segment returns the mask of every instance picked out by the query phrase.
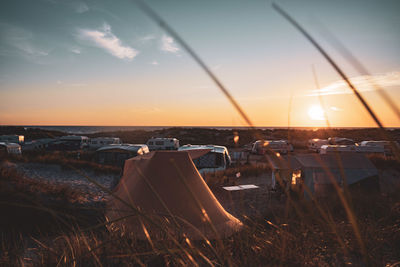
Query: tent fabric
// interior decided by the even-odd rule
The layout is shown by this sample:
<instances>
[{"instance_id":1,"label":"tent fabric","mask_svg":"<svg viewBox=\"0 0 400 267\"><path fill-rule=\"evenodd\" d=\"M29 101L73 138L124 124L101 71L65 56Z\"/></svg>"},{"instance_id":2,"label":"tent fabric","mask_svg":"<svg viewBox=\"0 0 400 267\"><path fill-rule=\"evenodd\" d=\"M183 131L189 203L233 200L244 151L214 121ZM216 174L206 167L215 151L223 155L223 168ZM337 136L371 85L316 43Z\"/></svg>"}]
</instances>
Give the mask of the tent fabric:
<instances>
[{"instance_id":1,"label":"tent fabric","mask_svg":"<svg viewBox=\"0 0 400 267\"><path fill-rule=\"evenodd\" d=\"M159 221L167 222L181 236L183 233L191 239L201 239L205 237L210 239L227 237L240 229L242 225L240 221L224 210L199 173L193 163L191 156L199 157L209 152L209 150L191 152L187 151L156 151L130 159L125 162L124 174L113 193L125 202L129 203L151 218L167 218ZM113 221L121 218L125 218L113 224L118 228L122 228L134 233L139 238L145 238L142 222L151 236L165 236L162 230L142 218L130 215L134 214L131 208L116 198L111 197L108 202L106 215L109 220Z\"/></svg>"}]
</instances>

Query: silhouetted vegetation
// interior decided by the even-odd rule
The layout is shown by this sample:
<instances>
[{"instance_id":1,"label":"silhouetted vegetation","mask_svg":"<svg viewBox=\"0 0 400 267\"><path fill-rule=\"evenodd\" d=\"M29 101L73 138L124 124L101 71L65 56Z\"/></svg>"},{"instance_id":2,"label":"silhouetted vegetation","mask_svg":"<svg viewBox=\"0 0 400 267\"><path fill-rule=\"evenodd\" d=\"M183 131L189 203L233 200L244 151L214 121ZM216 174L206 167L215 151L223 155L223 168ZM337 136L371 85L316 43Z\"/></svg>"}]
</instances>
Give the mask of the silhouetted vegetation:
<instances>
[{"instance_id":1,"label":"silhouetted vegetation","mask_svg":"<svg viewBox=\"0 0 400 267\"><path fill-rule=\"evenodd\" d=\"M400 188L394 193L385 197L377 196L353 195L350 201L360 229L362 242L368 253L363 255L356 236L339 200L335 198L313 202L309 201L294 201L287 199L288 206L271 205L268 213L261 216L250 218L245 216L243 222L246 226L242 231L224 240L197 241L185 239L171 240L139 240L132 234L107 230L101 207L85 206L85 193L65 187L37 181L21 176L3 163L0 172L0 212L4 215L0 224L0 264L5 265L19 265L23 262L35 265L56 265L61 262L65 266L124 265L232 265L242 266L287 265L361 265L365 264L382 266L393 264L399 261L400 249L400 234L398 227L400 220Z\"/></svg>"}]
</instances>

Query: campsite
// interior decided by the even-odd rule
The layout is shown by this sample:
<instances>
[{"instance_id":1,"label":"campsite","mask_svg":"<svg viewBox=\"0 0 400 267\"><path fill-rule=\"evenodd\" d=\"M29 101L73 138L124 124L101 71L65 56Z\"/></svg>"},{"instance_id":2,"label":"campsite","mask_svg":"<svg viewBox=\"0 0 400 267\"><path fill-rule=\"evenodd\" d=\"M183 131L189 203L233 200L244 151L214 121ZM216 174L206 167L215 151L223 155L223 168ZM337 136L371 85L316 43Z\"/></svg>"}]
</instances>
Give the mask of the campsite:
<instances>
[{"instance_id":1,"label":"campsite","mask_svg":"<svg viewBox=\"0 0 400 267\"><path fill-rule=\"evenodd\" d=\"M0 11L0 214L0 266L357 266L400 266L400 52L399 18L400 2L396 0L315 1L311 0L197 1L162 0L37 0L5 0Z\"/></svg>"},{"instance_id":2,"label":"campsite","mask_svg":"<svg viewBox=\"0 0 400 267\"><path fill-rule=\"evenodd\" d=\"M295 144L293 152L273 158L273 154L259 155L234 142L226 143L232 162L228 168L203 173L195 164L196 159L213 150L210 146L186 146L181 142L183 151L160 150L129 157L125 164L100 164L94 151L88 148L79 152L68 150L28 150L19 155L7 155L1 162L2 200L1 209L9 215L1 223L3 241L12 238L14 244L4 243L2 249L9 252L1 257L4 262L18 261L37 262L40 256L47 263L56 263L59 259L56 255L62 252L67 265L75 261L80 265L93 264L94 254L105 265L120 265L135 260L150 265L208 263L221 262L225 264L264 265L267 258L273 265L281 263L291 264L303 264L308 261L321 264L341 264L347 261L358 263L365 261L353 229L334 186L330 181L332 175L337 185L343 186L343 177L347 178L348 194L359 227L364 230L360 233L366 249L378 243L381 247L368 259L373 265L396 259L399 251L395 245L399 237L393 230L400 216L398 205L400 165L394 159L377 155L351 154L319 154L314 151L307 151L307 135L301 130L292 134L303 140L290 140ZM25 133L25 139L41 138L53 133L38 129L27 130L14 128L18 134ZM203 129L171 129L160 132L184 131L184 135L176 135L180 141L192 135L199 136ZM287 193L279 187L279 176L290 187ZM300 188L293 179L304 177L306 190ZM232 131L206 130L216 136L223 134L232 135ZM355 129L352 135L346 130L345 135L360 140ZM139 143L141 137L131 133L133 143ZM121 132L122 147L129 132ZM100 244L111 239L114 246ZM304 243L312 248L304 254ZM127 205L135 202L135 212ZM284 256L273 252L286 250ZM145 135L153 136L158 132L151 131ZM3 126L2 133L12 130ZM143 217L132 216L138 211ZM19 239L12 233L22 233ZM346 242L346 252L342 247L342 242ZM240 130L244 137L248 130ZM372 132L369 139L377 138ZM124 256L115 256L121 253L129 253ZM119 143L110 148L120 148ZM57 239L61 232L64 239ZM282 243L282 234L287 241ZM229 256L228 251L237 252ZM157 252L148 254L149 249ZM174 246L178 251L172 252Z\"/></svg>"}]
</instances>

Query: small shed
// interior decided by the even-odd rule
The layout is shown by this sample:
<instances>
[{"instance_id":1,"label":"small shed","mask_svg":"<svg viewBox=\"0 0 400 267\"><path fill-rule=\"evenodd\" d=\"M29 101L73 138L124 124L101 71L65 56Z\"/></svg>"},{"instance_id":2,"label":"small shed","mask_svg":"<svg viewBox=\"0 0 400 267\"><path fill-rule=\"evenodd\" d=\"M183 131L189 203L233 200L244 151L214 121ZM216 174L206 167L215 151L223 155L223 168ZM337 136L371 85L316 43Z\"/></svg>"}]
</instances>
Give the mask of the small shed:
<instances>
[{"instance_id":1,"label":"small shed","mask_svg":"<svg viewBox=\"0 0 400 267\"><path fill-rule=\"evenodd\" d=\"M287 187L293 191L297 191L307 197L308 193L318 196L327 196L336 190L335 184L342 188L346 183L350 190L358 190L364 192L379 192L379 178L377 169L365 155L358 153L347 153L345 154L302 154L284 158L278 162L277 160L270 159L272 170L274 175L279 175L284 180Z\"/></svg>"}]
</instances>

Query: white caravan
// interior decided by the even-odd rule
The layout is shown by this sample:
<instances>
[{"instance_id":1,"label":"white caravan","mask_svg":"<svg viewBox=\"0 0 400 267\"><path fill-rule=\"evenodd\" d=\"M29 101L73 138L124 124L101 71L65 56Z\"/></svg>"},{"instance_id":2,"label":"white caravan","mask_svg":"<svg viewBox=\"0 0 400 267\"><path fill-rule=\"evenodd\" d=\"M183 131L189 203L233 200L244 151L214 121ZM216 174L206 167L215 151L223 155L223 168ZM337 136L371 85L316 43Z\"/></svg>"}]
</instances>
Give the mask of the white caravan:
<instances>
[{"instance_id":1,"label":"white caravan","mask_svg":"<svg viewBox=\"0 0 400 267\"><path fill-rule=\"evenodd\" d=\"M257 154L261 155L267 153L268 151L272 151L277 152L281 154L287 154L290 150L290 152L293 151L293 146L290 144L285 140L258 140L253 144L252 151L253 154Z\"/></svg>"},{"instance_id":2,"label":"white caravan","mask_svg":"<svg viewBox=\"0 0 400 267\"><path fill-rule=\"evenodd\" d=\"M80 149L83 149L88 147L89 143L89 138L86 136L79 136L73 135L69 135L67 136L63 136L59 138L59 140L69 145L74 146Z\"/></svg>"},{"instance_id":3,"label":"white caravan","mask_svg":"<svg viewBox=\"0 0 400 267\"><path fill-rule=\"evenodd\" d=\"M320 152L318 153L322 154L341 153L357 152L356 151L356 146L354 145L323 145L322 147L321 145Z\"/></svg>"},{"instance_id":4,"label":"white caravan","mask_svg":"<svg viewBox=\"0 0 400 267\"><path fill-rule=\"evenodd\" d=\"M392 145L390 142L391 141L363 141L358 144L362 147L382 147L386 155L391 155L393 154L393 150ZM396 146L398 146L398 143L396 142L392 143Z\"/></svg>"},{"instance_id":5,"label":"white caravan","mask_svg":"<svg viewBox=\"0 0 400 267\"><path fill-rule=\"evenodd\" d=\"M91 138L89 142L89 148L92 149L97 149L101 147L109 145L122 144L122 142L120 138L108 137L99 137L95 138Z\"/></svg>"},{"instance_id":6,"label":"white caravan","mask_svg":"<svg viewBox=\"0 0 400 267\"><path fill-rule=\"evenodd\" d=\"M314 138L316 139L310 139L308 142L308 148L311 152L312 151L319 153L320 150L323 145L328 145L329 143L330 142L326 139L320 139Z\"/></svg>"},{"instance_id":7,"label":"white caravan","mask_svg":"<svg viewBox=\"0 0 400 267\"><path fill-rule=\"evenodd\" d=\"M23 144L24 142L24 135L0 135L0 142L10 143Z\"/></svg>"},{"instance_id":8,"label":"white caravan","mask_svg":"<svg viewBox=\"0 0 400 267\"><path fill-rule=\"evenodd\" d=\"M231 159L228 150L225 146L211 145L189 145L191 144L179 147L178 151L198 150L201 149L210 149L210 152L200 157L193 160L194 163L198 170L202 174L224 170L231 164Z\"/></svg>"},{"instance_id":9,"label":"white caravan","mask_svg":"<svg viewBox=\"0 0 400 267\"><path fill-rule=\"evenodd\" d=\"M19 144L11 143L0 142L0 154L8 154L21 155L21 146Z\"/></svg>"},{"instance_id":10,"label":"white caravan","mask_svg":"<svg viewBox=\"0 0 400 267\"><path fill-rule=\"evenodd\" d=\"M150 151L157 150L177 150L179 147L179 140L175 138L150 138L146 143Z\"/></svg>"}]
</instances>

